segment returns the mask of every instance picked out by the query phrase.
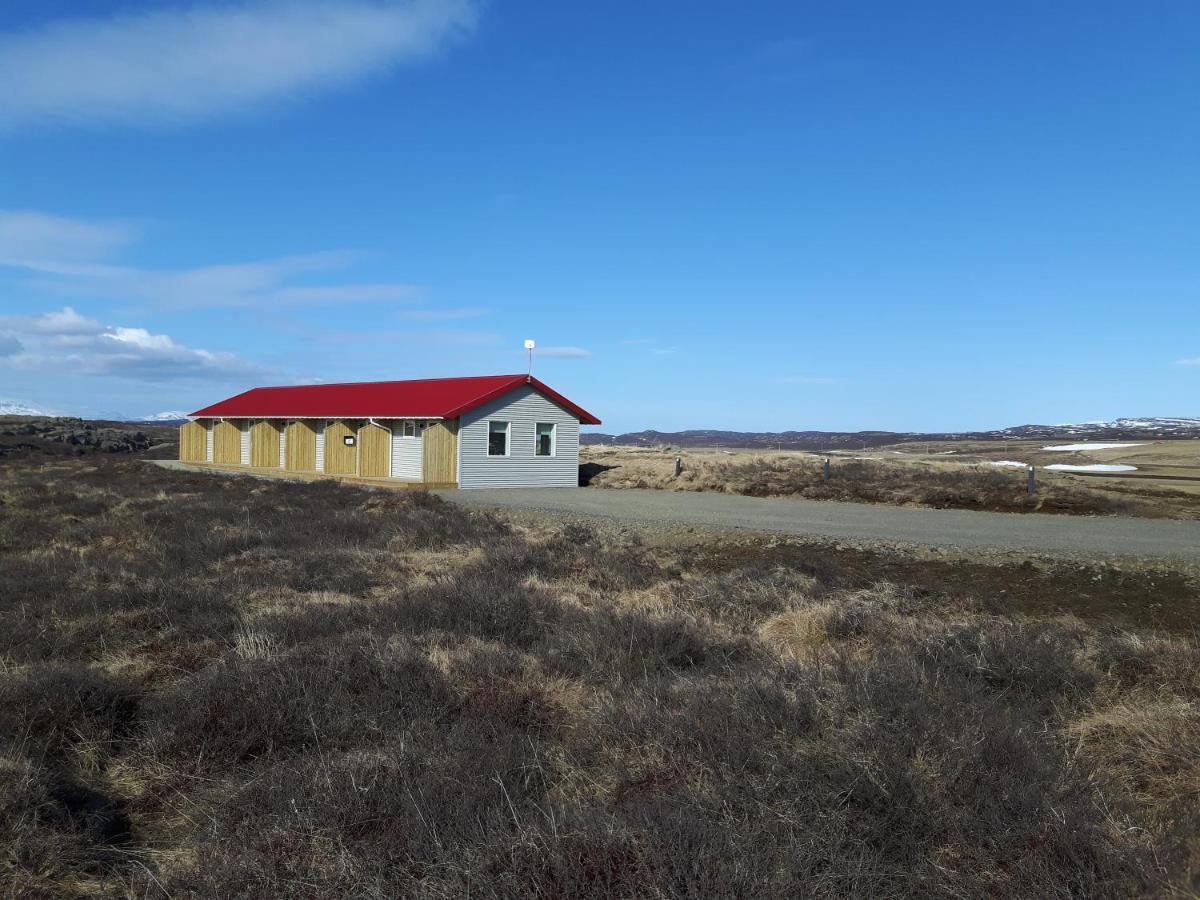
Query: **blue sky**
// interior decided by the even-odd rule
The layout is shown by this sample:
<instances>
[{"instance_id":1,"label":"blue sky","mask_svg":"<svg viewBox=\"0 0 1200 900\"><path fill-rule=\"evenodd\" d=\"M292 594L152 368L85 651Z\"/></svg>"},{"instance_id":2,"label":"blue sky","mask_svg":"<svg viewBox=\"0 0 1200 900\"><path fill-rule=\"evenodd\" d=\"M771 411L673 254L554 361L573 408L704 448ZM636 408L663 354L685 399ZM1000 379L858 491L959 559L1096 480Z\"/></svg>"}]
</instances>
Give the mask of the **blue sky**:
<instances>
[{"instance_id":1,"label":"blue sky","mask_svg":"<svg viewBox=\"0 0 1200 900\"><path fill-rule=\"evenodd\" d=\"M1200 121L1200 7L1193 2L621 3L256 0L150 4L18 0L0 7L0 394L65 413L186 411L256 384L521 372L525 337L539 340L534 372L605 420L604 429L955 429L1142 415L1200 415Z\"/></svg>"}]
</instances>

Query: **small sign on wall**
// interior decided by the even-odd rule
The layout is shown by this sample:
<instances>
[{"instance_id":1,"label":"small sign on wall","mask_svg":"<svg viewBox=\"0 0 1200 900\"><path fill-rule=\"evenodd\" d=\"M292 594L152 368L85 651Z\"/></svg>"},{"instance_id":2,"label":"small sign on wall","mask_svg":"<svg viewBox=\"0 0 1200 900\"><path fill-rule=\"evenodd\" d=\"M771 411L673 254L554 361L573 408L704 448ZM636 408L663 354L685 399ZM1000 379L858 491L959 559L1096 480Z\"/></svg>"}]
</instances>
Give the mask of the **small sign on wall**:
<instances>
[{"instance_id":1,"label":"small sign on wall","mask_svg":"<svg viewBox=\"0 0 1200 900\"><path fill-rule=\"evenodd\" d=\"M356 441L355 436L345 436L343 439L344 445L349 446L354 446Z\"/></svg>"}]
</instances>

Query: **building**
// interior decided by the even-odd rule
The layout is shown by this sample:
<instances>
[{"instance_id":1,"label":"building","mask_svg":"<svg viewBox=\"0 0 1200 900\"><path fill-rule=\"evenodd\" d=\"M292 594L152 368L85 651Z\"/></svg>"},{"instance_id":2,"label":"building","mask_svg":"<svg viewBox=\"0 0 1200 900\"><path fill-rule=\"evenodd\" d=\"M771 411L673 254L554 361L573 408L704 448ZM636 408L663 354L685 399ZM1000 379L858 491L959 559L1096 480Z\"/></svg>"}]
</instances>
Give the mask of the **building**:
<instances>
[{"instance_id":1,"label":"building","mask_svg":"<svg viewBox=\"0 0 1200 900\"><path fill-rule=\"evenodd\" d=\"M197 464L404 481L432 486L469 488L577 486L580 424L598 425L601 421L529 375L496 376L255 388L194 412L180 431L180 461Z\"/></svg>"}]
</instances>

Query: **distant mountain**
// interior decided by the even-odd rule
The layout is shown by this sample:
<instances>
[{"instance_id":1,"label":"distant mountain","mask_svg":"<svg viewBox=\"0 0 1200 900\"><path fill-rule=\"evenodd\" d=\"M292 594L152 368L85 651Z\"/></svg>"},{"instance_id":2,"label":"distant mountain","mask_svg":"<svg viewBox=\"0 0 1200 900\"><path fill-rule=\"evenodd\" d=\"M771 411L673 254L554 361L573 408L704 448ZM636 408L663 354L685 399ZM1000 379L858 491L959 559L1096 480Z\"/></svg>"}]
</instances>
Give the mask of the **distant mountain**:
<instances>
[{"instance_id":1,"label":"distant mountain","mask_svg":"<svg viewBox=\"0 0 1200 900\"><path fill-rule=\"evenodd\" d=\"M182 411L166 411L136 419L128 420L150 424L178 424L187 420L187 413Z\"/></svg>"},{"instance_id":2,"label":"distant mountain","mask_svg":"<svg viewBox=\"0 0 1200 900\"><path fill-rule=\"evenodd\" d=\"M1115 438L1130 437L1191 438L1200 437L1200 417L1144 417L1140 418L1120 418L1106 422L1102 421L1071 424L1043 425L1024 425L987 433L1005 437L1022 437L1037 438L1064 435L1103 438Z\"/></svg>"},{"instance_id":3,"label":"distant mountain","mask_svg":"<svg viewBox=\"0 0 1200 900\"><path fill-rule=\"evenodd\" d=\"M1107 422L1047 425L1028 424L998 430L969 432L899 432L877 431L845 432L815 431L743 432L719 430L690 430L678 432L663 432L652 430L616 435L597 433L581 433L581 443L588 445L618 444L640 446L712 447L819 450L828 449L859 449L905 442L924 441L1083 438L1108 440L1170 438L1200 438L1200 417L1122 418Z\"/></svg>"},{"instance_id":4,"label":"distant mountain","mask_svg":"<svg viewBox=\"0 0 1200 900\"><path fill-rule=\"evenodd\" d=\"M38 409L22 401L7 399L0 399L0 416L51 416L55 414L42 410Z\"/></svg>"}]
</instances>

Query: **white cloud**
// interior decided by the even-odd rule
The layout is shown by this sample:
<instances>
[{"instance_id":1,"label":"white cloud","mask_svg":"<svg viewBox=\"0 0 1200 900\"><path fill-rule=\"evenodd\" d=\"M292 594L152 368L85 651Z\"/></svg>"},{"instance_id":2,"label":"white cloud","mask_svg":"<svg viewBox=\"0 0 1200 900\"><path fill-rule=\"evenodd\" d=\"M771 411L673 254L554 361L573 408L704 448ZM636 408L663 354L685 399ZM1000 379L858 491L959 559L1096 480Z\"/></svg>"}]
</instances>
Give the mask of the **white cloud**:
<instances>
[{"instance_id":1,"label":"white cloud","mask_svg":"<svg viewBox=\"0 0 1200 900\"><path fill-rule=\"evenodd\" d=\"M137 125L186 122L269 102L304 98L427 57L472 28L478 12L474 0L259 0L115 14L110 17L53 21L37 29L0 34L0 127L42 123L121 123Z\"/></svg>"},{"instance_id":2,"label":"white cloud","mask_svg":"<svg viewBox=\"0 0 1200 900\"><path fill-rule=\"evenodd\" d=\"M533 352L534 357L553 358L584 358L592 356L591 351L579 347L571 346L549 346L547 347L536 347Z\"/></svg>"},{"instance_id":3,"label":"white cloud","mask_svg":"<svg viewBox=\"0 0 1200 900\"><path fill-rule=\"evenodd\" d=\"M1176 360L1176 365L1193 366L1200 366L1200 357L1196 357L1192 358L1187 358Z\"/></svg>"},{"instance_id":4,"label":"white cloud","mask_svg":"<svg viewBox=\"0 0 1200 900\"><path fill-rule=\"evenodd\" d=\"M96 376L112 376L151 381L187 378L226 379L263 374L261 369L233 354L186 347L165 334L155 334L144 328L124 326L107 326L81 315L71 307L34 317L0 316L0 326L18 345L17 352L6 355L2 352L4 337L0 335L0 365L22 370L40 370Z\"/></svg>"},{"instance_id":5,"label":"white cloud","mask_svg":"<svg viewBox=\"0 0 1200 900\"><path fill-rule=\"evenodd\" d=\"M77 261L90 260L107 257L134 239L134 230L128 224L112 222L93 222L66 218L28 210L0 210L0 263L11 265L25 265L44 259L69 259Z\"/></svg>"}]
</instances>

